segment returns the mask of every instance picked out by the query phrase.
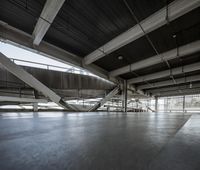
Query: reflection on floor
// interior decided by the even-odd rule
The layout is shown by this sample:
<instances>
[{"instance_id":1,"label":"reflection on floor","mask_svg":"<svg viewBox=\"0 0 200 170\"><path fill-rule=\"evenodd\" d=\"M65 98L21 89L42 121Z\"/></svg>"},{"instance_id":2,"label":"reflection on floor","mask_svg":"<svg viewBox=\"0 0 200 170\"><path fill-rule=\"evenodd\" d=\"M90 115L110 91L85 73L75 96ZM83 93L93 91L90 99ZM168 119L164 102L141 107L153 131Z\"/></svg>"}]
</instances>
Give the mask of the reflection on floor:
<instances>
[{"instance_id":1,"label":"reflection on floor","mask_svg":"<svg viewBox=\"0 0 200 170\"><path fill-rule=\"evenodd\" d=\"M74 170L148 170L194 170L200 170L200 165L199 161L200 155L200 114L168 113L130 113L126 114L122 113L74 113L68 114L60 112L58 113L51 113L40 112L38 113L0 113L0 169L5 170Z\"/></svg>"}]
</instances>

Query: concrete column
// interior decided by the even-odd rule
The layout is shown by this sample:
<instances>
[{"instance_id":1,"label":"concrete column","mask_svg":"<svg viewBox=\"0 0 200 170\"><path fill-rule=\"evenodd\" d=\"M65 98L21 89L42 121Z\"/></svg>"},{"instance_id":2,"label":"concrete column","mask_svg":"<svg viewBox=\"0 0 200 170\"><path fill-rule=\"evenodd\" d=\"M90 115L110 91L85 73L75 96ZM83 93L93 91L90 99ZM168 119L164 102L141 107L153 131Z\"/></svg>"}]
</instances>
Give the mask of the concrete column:
<instances>
[{"instance_id":1,"label":"concrete column","mask_svg":"<svg viewBox=\"0 0 200 170\"><path fill-rule=\"evenodd\" d=\"M183 112L185 112L185 96L183 96Z\"/></svg>"},{"instance_id":2,"label":"concrete column","mask_svg":"<svg viewBox=\"0 0 200 170\"><path fill-rule=\"evenodd\" d=\"M158 97L155 97L155 112L158 112Z\"/></svg>"},{"instance_id":3,"label":"concrete column","mask_svg":"<svg viewBox=\"0 0 200 170\"><path fill-rule=\"evenodd\" d=\"M124 80L123 87L123 111L126 112L127 112L127 80Z\"/></svg>"},{"instance_id":4,"label":"concrete column","mask_svg":"<svg viewBox=\"0 0 200 170\"><path fill-rule=\"evenodd\" d=\"M33 111L36 112L38 111L38 103L34 103L33 106Z\"/></svg>"}]
</instances>

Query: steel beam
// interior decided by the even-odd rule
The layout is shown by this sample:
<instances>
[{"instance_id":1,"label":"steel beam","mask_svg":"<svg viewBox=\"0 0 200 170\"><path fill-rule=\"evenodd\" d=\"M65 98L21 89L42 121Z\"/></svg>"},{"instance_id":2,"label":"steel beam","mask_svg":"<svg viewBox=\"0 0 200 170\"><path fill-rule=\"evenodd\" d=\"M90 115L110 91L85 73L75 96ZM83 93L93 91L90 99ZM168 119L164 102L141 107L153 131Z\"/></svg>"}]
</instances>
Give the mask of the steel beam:
<instances>
[{"instance_id":1,"label":"steel beam","mask_svg":"<svg viewBox=\"0 0 200 170\"><path fill-rule=\"evenodd\" d=\"M128 96L127 89L127 80L124 80L123 89L123 94L122 92L123 98L123 110L126 114L127 110L127 96L128 98L127 94Z\"/></svg>"},{"instance_id":2,"label":"steel beam","mask_svg":"<svg viewBox=\"0 0 200 170\"><path fill-rule=\"evenodd\" d=\"M110 72L109 74L112 78L113 77L123 74L133 71L141 69L147 67L157 64L162 63L164 59L166 61L171 60L177 57L177 56L182 57L184 57L195 53L200 51L200 40L182 46L168 51L163 53L162 54L153 56L148 58L131 64L117 69Z\"/></svg>"},{"instance_id":3,"label":"steel beam","mask_svg":"<svg viewBox=\"0 0 200 170\"><path fill-rule=\"evenodd\" d=\"M155 97L155 112L158 112L158 97Z\"/></svg>"},{"instance_id":4,"label":"steel beam","mask_svg":"<svg viewBox=\"0 0 200 170\"><path fill-rule=\"evenodd\" d=\"M17 97L5 96L0 96L0 102L12 102L27 103L47 103L48 101L44 99L40 99L26 98Z\"/></svg>"},{"instance_id":5,"label":"steel beam","mask_svg":"<svg viewBox=\"0 0 200 170\"><path fill-rule=\"evenodd\" d=\"M107 71L93 64L85 66L82 62L82 61L81 57L79 57L71 53L53 45L43 41L37 46L33 46L32 41L32 35L26 33L20 30L13 27L2 21L0 21L0 37L1 41L3 41L24 49L31 51L55 60L59 61L63 63L72 65L82 69L85 69L96 75L97 75L102 78L109 80L115 83L119 83L122 79L114 78L109 78L108 73Z\"/></svg>"},{"instance_id":6,"label":"steel beam","mask_svg":"<svg viewBox=\"0 0 200 170\"><path fill-rule=\"evenodd\" d=\"M1 52L0 54L0 62L3 67L17 77L24 82L38 91L42 92L42 93L52 101L56 103L60 106L66 109L74 110L74 108L73 108L62 100L60 96L59 96L54 92L46 86L39 81L37 79L27 72L21 67L17 65L9 59L4 55Z\"/></svg>"},{"instance_id":7,"label":"steel beam","mask_svg":"<svg viewBox=\"0 0 200 170\"><path fill-rule=\"evenodd\" d=\"M138 24L128 30L110 41L101 47L89 54L89 55L85 56L84 61L85 64L90 64L97 60L114 51L138 39L143 36L144 36L144 33L140 26L141 25L145 32L146 33L153 32L151 31L155 30L164 25L170 21L172 21L185 14L200 6L200 0L175 0L166 7L163 8L153 14L142 21L141 20L140 25Z\"/></svg>"},{"instance_id":8,"label":"steel beam","mask_svg":"<svg viewBox=\"0 0 200 170\"><path fill-rule=\"evenodd\" d=\"M144 76L136 77L138 78L133 78L128 80L128 84L133 84L146 81L157 79L165 77L170 77L172 75L176 75L190 72L200 70L200 62L196 63L193 64L187 65L180 67L174 68L170 70L167 70L150 74Z\"/></svg>"},{"instance_id":9,"label":"steel beam","mask_svg":"<svg viewBox=\"0 0 200 170\"><path fill-rule=\"evenodd\" d=\"M179 91L174 91L164 92L156 94L155 95L159 97L175 96L189 95L194 94L200 94L200 88L195 88L197 89L187 89Z\"/></svg>"},{"instance_id":10,"label":"steel beam","mask_svg":"<svg viewBox=\"0 0 200 170\"><path fill-rule=\"evenodd\" d=\"M33 32L32 34L34 38L33 43L35 45L39 45L41 41L45 35L53 21L63 4L64 4L65 0L46 0L46 2L39 18L37 22Z\"/></svg>"},{"instance_id":11,"label":"steel beam","mask_svg":"<svg viewBox=\"0 0 200 170\"><path fill-rule=\"evenodd\" d=\"M149 94L146 93L142 90L138 89L132 84L127 84L127 88L130 92L131 91L136 94L147 97L150 97Z\"/></svg>"},{"instance_id":12,"label":"steel beam","mask_svg":"<svg viewBox=\"0 0 200 170\"><path fill-rule=\"evenodd\" d=\"M104 97L106 98L104 98L91 107L88 111L88 112L95 111L102 106L115 95L119 92L120 88L119 84L118 86L117 86Z\"/></svg>"},{"instance_id":13,"label":"steel beam","mask_svg":"<svg viewBox=\"0 0 200 170\"><path fill-rule=\"evenodd\" d=\"M107 71L94 64L86 65L83 63L81 58L75 55L55 46L46 42L42 41L39 46L33 46L32 43L32 36L24 32L13 27L2 21L0 21L0 37L1 41L3 41L24 49L28 50L53 59L61 62L66 64L70 64L77 67L81 69L85 69L98 76L107 80L109 80L116 84L120 83L124 80L118 77L116 78L109 76ZM141 90L136 90L139 94L144 95L146 94Z\"/></svg>"},{"instance_id":14,"label":"steel beam","mask_svg":"<svg viewBox=\"0 0 200 170\"><path fill-rule=\"evenodd\" d=\"M148 84L138 86L137 88L140 89L148 89L155 88L159 87L166 86L174 85L174 81L172 80L168 80L166 81L162 81L154 83L153 84L152 82L150 87ZM180 78L176 79L176 84L190 83L191 82L200 81L200 75L193 75L195 76L190 76L182 78Z\"/></svg>"},{"instance_id":15,"label":"steel beam","mask_svg":"<svg viewBox=\"0 0 200 170\"><path fill-rule=\"evenodd\" d=\"M170 87L163 87L152 89L150 89L146 90L147 93L158 94L158 93L162 94L162 92L176 91L180 91L179 92L185 89L196 88L200 88L200 83L192 83L192 86L191 84L187 84L181 85Z\"/></svg>"}]
</instances>

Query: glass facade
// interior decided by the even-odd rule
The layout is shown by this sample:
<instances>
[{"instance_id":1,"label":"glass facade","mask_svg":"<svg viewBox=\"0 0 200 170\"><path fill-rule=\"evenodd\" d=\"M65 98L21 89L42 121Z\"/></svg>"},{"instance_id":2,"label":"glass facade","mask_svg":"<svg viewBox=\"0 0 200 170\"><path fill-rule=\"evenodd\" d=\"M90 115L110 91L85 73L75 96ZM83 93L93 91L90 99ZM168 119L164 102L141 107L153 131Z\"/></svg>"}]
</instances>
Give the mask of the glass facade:
<instances>
[{"instance_id":1,"label":"glass facade","mask_svg":"<svg viewBox=\"0 0 200 170\"><path fill-rule=\"evenodd\" d=\"M200 95L188 95L184 96L180 96L164 97L158 99L158 111L173 112L200 112Z\"/></svg>"}]
</instances>

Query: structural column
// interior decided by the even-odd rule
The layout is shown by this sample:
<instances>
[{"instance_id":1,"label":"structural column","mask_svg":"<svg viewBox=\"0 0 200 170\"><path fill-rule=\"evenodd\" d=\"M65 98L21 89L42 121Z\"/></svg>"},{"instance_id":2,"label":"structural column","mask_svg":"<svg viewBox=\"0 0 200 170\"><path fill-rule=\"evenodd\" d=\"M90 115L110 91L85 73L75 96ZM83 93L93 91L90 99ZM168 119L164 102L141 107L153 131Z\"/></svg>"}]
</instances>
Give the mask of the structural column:
<instances>
[{"instance_id":1,"label":"structural column","mask_svg":"<svg viewBox=\"0 0 200 170\"><path fill-rule=\"evenodd\" d=\"M123 111L126 112L127 112L127 80L124 80L123 87L123 94L122 92L123 96Z\"/></svg>"},{"instance_id":2,"label":"structural column","mask_svg":"<svg viewBox=\"0 0 200 170\"><path fill-rule=\"evenodd\" d=\"M38 111L38 103L33 103L33 111L36 112Z\"/></svg>"},{"instance_id":3,"label":"structural column","mask_svg":"<svg viewBox=\"0 0 200 170\"><path fill-rule=\"evenodd\" d=\"M72 106L63 101L59 95L58 95L53 91L49 88L34 77L31 74L24 70L24 69L13 62L3 54L0 51L0 64L7 70L21 80L27 84L32 87L36 90L41 92L52 101L56 103L60 106L66 109L66 108L70 110L77 110Z\"/></svg>"},{"instance_id":4,"label":"structural column","mask_svg":"<svg viewBox=\"0 0 200 170\"><path fill-rule=\"evenodd\" d=\"M155 112L158 112L158 97L155 97Z\"/></svg>"},{"instance_id":5,"label":"structural column","mask_svg":"<svg viewBox=\"0 0 200 170\"><path fill-rule=\"evenodd\" d=\"M185 112L185 94L183 97L183 112Z\"/></svg>"}]
</instances>

